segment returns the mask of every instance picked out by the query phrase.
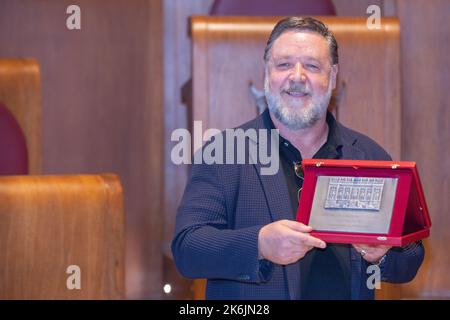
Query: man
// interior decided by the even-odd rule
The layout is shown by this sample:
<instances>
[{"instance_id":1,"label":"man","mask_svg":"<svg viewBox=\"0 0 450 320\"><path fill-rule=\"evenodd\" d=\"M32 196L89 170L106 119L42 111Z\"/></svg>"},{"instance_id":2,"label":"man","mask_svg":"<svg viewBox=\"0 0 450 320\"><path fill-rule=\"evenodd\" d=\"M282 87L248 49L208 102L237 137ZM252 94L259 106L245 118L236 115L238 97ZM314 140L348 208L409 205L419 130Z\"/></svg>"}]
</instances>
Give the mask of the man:
<instances>
[{"instance_id":1,"label":"man","mask_svg":"<svg viewBox=\"0 0 450 320\"><path fill-rule=\"evenodd\" d=\"M281 20L272 31L265 50L265 92L268 108L261 116L241 127L243 129L279 129L280 143L278 150L281 168L275 175L260 175L260 164L232 165L194 165L177 216L175 235L172 245L173 255L178 268L183 275L190 278L208 278L206 297L212 299L374 299L374 291L367 286L367 268L374 263L380 267L382 280L399 283L412 280L423 260L424 250L420 241L401 249L382 246L329 244L310 235L312 228L294 221L303 177L295 173L294 167L305 158L322 158L390 160L389 155L371 139L339 124L327 110L338 71L338 46L333 35L324 24L315 19L291 17Z\"/></svg>"}]
</instances>

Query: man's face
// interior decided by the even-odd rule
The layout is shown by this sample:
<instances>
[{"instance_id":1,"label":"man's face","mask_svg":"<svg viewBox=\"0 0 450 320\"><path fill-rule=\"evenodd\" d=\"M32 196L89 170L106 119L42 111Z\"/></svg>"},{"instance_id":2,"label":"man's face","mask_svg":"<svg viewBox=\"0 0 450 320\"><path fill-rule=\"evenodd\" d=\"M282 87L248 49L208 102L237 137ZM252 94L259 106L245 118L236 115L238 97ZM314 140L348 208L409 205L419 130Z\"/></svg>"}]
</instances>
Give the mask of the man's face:
<instances>
[{"instance_id":1,"label":"man's face","mask_svg":"<svg viewBox=\"0 0 450 320\"><path fill-rule=\"evenodd\" d=\"M335 87L337 70L337 65L331 65L329 46L327 40L319 34L307 31L287 31L277 38L273 43L266 67L265 78L265 92L270 112L288 129L300 129L310 127L326 114L332 91Z\"/></svg>"}]
</instances>

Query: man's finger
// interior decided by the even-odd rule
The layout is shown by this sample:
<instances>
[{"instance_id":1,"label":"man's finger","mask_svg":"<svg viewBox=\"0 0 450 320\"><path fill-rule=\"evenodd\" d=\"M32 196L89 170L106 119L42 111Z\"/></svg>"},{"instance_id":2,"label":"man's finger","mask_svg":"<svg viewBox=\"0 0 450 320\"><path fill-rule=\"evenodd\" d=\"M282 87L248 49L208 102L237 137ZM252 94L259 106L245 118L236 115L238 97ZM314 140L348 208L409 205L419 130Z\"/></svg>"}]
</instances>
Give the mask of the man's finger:
<instances>
[{"instance_id":1,"label":"man's finger","mask_svg":"<svg viewBox=\"0 0 450 320\"><path fill-rule=\"evenodd\" d=\"M288 220L283 220L282 223L286 226L293 230L300 232L306 232L308 233L312 231L312 227L308 226L296 221Z\"/></svg>"},{"instance_id":2,"label":"man's finger","mask_svg":"<svg viewBox=\"0 0 450 320\"><path fill-rule=\"evenodd\" d=\"M322 248L322 249L326 248L326 243L323 241L315 237L305 234L301 235L300 236L300 241L303 245L310 246L318 248Z\"/></svg>"}]
</instances>

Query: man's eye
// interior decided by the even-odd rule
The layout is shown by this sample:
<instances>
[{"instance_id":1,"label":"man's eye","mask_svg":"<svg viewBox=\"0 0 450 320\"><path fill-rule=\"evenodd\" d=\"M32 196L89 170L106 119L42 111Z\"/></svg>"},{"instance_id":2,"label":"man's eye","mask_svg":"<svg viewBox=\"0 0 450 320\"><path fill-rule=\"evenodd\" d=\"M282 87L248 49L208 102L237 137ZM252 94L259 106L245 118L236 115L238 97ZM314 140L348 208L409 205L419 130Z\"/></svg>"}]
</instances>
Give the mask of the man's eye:
<instances>
[{"instance_id":1,"label":"man's eye","mask_svg":"<svg viewBox=\"0 0 450 320\"><path fill-rule=\"evenodd\" d=\"M319 68L319 67L313 64L308 64L307 67L312 70L318 70Z\"/></svg>"},{"instance_id":2,"label":"man's eye","mask_svg":"<svg viewBox=\"0 0 450 320\"><path fill-rule=\"evenodd\" d=\"M287 68L291 65L288 63L281 63L276 66L279 68Z\"/></svg>"}]
</instances>

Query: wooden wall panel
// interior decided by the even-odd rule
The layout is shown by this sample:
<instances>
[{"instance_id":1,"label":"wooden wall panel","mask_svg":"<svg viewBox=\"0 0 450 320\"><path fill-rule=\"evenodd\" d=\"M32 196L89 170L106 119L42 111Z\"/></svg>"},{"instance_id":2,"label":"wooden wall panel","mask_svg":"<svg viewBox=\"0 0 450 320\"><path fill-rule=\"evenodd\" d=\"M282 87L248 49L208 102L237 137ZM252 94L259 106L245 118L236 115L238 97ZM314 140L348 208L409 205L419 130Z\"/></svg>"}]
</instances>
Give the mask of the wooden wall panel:
<instances>
[{"instance_id":1,"label":"wooden wall panel","mask_svg":"<svg viewBox=\"0 0 450 320\"><path fill-rule=\"evenodd\" d=\"M402 39L403 116L402 141L402 159L417 161L433 225L430 238L426 240L426 256L425 261L416 279L410 284L403 286L403 298L450 298L450 277L448 273L450 266L450 257L448 250L450 243L450 150L450 93L448 89L450 82L450 68L448 55L450 51L450 30L447 25L450 14L450 2L446 0L439 0L431 2L420 0L398 1L398 15L401 21Z\"/></svg>"},{"instance_id":2,"label":"wooden wall panel","mask_svg":"<svg viewBox=\"0 0 450 320\"><path fill-rule=\"evenodd\" d=\"M384 5L385 0L356 0L358 1L350 0L333 0L333 3L336 9L336 16L359 16L357 17L369 16L365 13L369 5L375 5L379 6L383 13ZM392 1L394 0L387 0Z\"/></svg>"},{"instance_id":3,"label":"wooden wall panel","mask_svg":"<svg viewBox=\"0 0 450 320\"><path fill-rule=\"evenodd\" d=\"M35 57L41 66L43 118L43 173L71 173L116 172L124 185L127 229L126 284L129 298L160 298L162 293L162 259L161 255L163 168L163 93L162 0L75 0L1 0L0 5L0 57ZM67 30L66 25L66 7L76 3L81 9L81 30Z\"/></svg>"},{"instance_id":4,"label":"wooden wall panel","mask_svg":"<svg viewBox=\"0 0 450 320\"><path fill-rule=\"evenodd\" d=\"M165 125L164 144L165 165L164 170L164 222L163 241L164 265L163 282L171 285L173 291L165 295L166 299L181 299L193 297L191 282L182 278L178 273L173 262L170 248L170 244L173 237L176 211L184 191L188 173L187 165L175 165L170 161L171 151L176 142L171 142L171 133L178 128L189 128L188 118L189 110L183 102L181 91L183 86L191 77L191 42L188 32L188 19L190 15L197 14L206 15L213 1L214 0L164 0L164 50L165 54L164 67L164 121Z\"/></svg>"},{"instance_id":5,"label":"wooden wall panel","mask_svg":"<svg viewBox=\"0 0 450 320\"><path fill-rule=\"evenodd\" d=\"M164 14L165 18L164 25L164 49L165 53L164 68L164 103L165 125L165 141L170 141L171 135L174 130L180 128L189 128L188 119L188 111L187 107L183 102L181 91L183 86L191 77L191 40L188 34L189 23L188 22L189 16L196 14L207 14L213 0L180 1L181 0L164 0ZM165 144L165 156L167 160L165 164L165 198L164 203L166 215L164 230L164 238L167 246L173 236L175 212L185 186L187 170L186 166L176 166L170 160L171 151L176 142Z\"/></svg>"}]
</instances>

